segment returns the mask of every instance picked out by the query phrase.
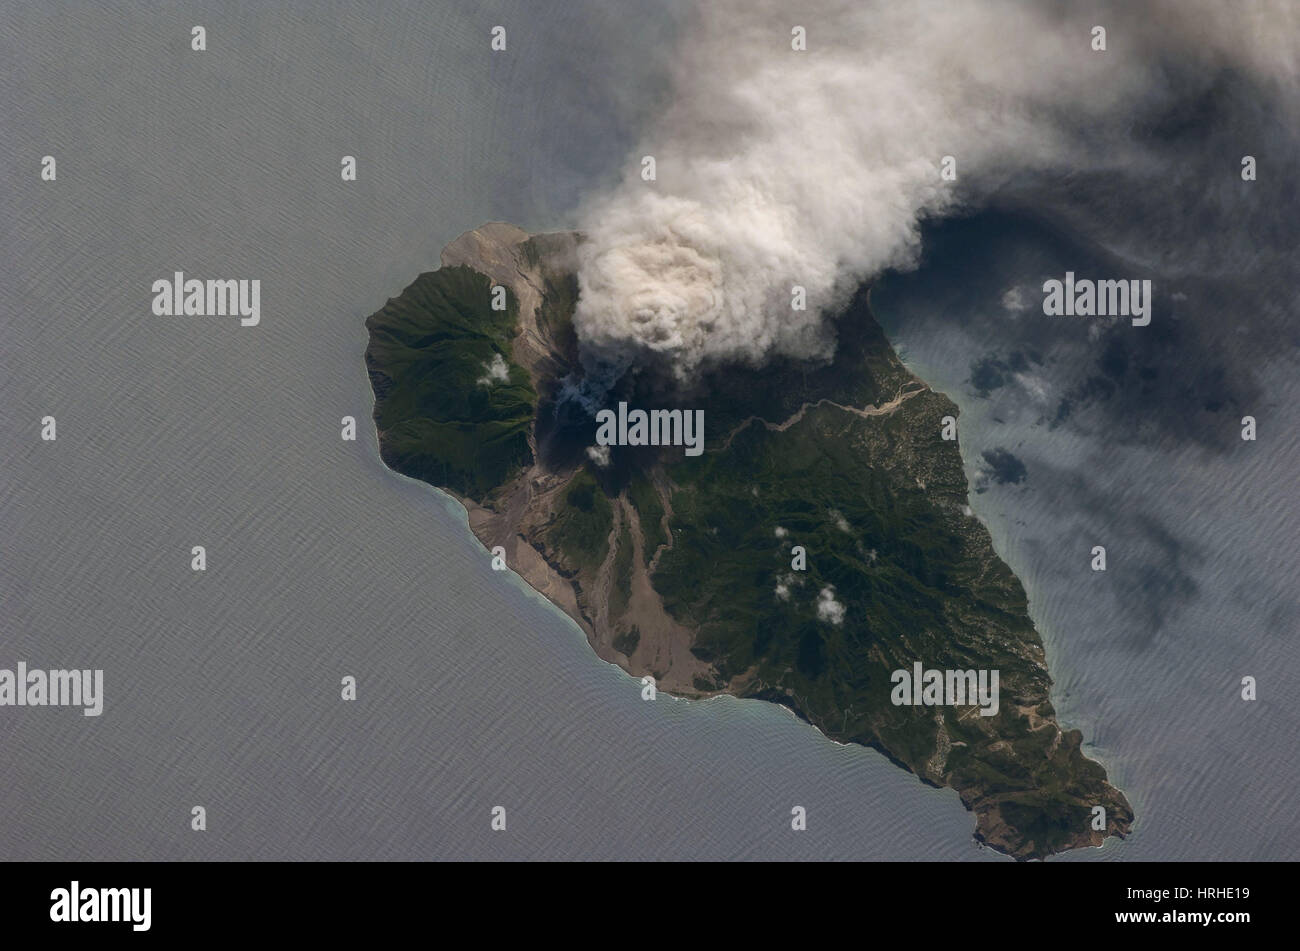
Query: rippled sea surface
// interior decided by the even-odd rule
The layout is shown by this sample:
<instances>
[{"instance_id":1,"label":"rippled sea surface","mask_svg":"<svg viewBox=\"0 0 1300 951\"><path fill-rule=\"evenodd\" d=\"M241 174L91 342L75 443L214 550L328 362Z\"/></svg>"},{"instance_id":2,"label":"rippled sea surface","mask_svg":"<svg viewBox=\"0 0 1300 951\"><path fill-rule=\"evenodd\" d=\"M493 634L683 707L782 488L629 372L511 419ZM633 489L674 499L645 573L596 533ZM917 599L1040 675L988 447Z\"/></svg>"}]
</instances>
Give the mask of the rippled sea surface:
<instances>
[{"instance_id":1,"label":"rippled sea surface","mask_svg":"<svg viewBox=\"0 0 1300 951\"><path fill-rule=\"evenodd\" d=\"M455 502L382 466L374 442L362 320L424 269L456 234L496 218L537 230L568 227L583 191L616 175L635 139L637 116L662 94L661 54L672 42L675 16L637 4L537 3L432 6L206 5L207 52L189 50L190 17L111 3L4 9L0 21L7 186L1 195L5 280L0 287L0 666L103 668L104 715L53 708L0 710L0 859L487 858L1001 858L972 843L973 820L950 790L931 790L869 750L836 745L773 705L731 700L642 702L637 681L594 658L577 626L511 575L495 574ZM963 451L973 478L983 449L1009 445L1028 466L1024 483L993 486L972 501L1031 595L1067 725L1079 727L1139 813L1133 838L1070 858L1295 857L1300 847L1292 790L1300 778L1295 641L1294 475L1300 455L1294 432L1251 459L1151 456L1036 426L968 390L971 341L904 287L880 308L913 367L961 403ZM1075 568L1079 538L1136 506L1175 526L1191 588L1161 625ZM179 270L190 276L262 280L262 323L152 315L150 284ZM1261 675L1261 701L1231 703L1241 673ZM488 29L509 23L512 57L490 56ZM1071 488L1081 471L1091 491L1126 504L1102 511ZM1295 406L1296 379L1277 373L1276 407ZM340 182L340 156L358 157L359 181ZM791 806L809 809L809 831L790 834ZM58 181L39 181L40 157L57 156ZM339 440L341 416L359 419L358 442ZM1155 542L1131 530L1130 564ZM208 571L190 571L191 546L206 546ZM507 833L490 832L489 811L507 807ZM358 678L357 702L339 700L343 676ZM57 417L57 442L38 439L44 415ZM190 831L190 809L206 808L208 831Z\"/></svg>"}]
</instances>

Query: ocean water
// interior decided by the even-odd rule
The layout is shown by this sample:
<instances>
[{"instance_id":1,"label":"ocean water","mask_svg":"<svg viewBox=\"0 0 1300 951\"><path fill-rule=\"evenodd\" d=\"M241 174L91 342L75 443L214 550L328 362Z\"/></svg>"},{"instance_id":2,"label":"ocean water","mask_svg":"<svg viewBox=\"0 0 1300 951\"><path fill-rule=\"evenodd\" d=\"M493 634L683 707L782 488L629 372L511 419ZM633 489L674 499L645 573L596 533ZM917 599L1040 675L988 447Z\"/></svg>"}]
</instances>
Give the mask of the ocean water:
<instances>
[{"instance_id":1,"label":"ocean water","mask_svg":"<svg viewBox=\"0 0 1300 951\"><path fill-rule=\"evenodd\" d=\"M386 469L377 457L364 364L364 317L401 289L459 232L497 218L537 230L568 227L583 192L618 175L642 119L663 96L663 61L681 14L639 3L332 4L213 4L184 15L125 3L9 6L2 11L5 272L0 291L0 666L104 668L105 712L6 708L0 716L0 859L761 858L1004 860L972 842L973 820L952 791L929 789L870 750L837 745L777 707L753 701L642 701L638 682L594 657L577 626L512 575L493 572L454 501ZM1294 857L1300 844L1291 792L1296 780L1295 589L1294 432L1252 459L1147 456L1005 416L963 383L976 345L916 288L902 283L881 311L912 365L962 404L962 446L973 478L983 449L1008 445L1028 464L1023 484L993 485L972 502L1032 595L1066 725L1080 727L1139 813L1134 837L1068 858ZM1187 593L1156 630L1125 594L1099 594L1070 558L1080 528L1121 528L1131 510L1158 512L1187 551L1153 581ZM243 329L232 319L154 317L150 283L173 273L262 280L262 325ZM1279 366L1268 375L1274 420L1295 401L1295 376ZM1241 672L1262 677L1258 704L1230 703ZM1107 581L1154 544L1136 530ZM488 53L488 29L507 25L509 56ZM359 181L339 181L341 155L358 156ZM339 440L340 416L358 418L358 442ZM44 154L57 156L58 182L38 180ZM193 23L207 27L208 51L189 51ZM808 832L789 831L793 805L808 808ZM190 571L190 546L206 546L208 571ZM40 441L39 420L57 417L58 441ZM358 700L340 701L342 676L358 678ZM490 831L490 809L507 808L507 831ZM206 808L207 831L190 830L191 807ZM1071 488L1081 466L1091 498ZM1095 493L1126 505L1098 511Z\"/></svg>"},{"instance_id":2,"label":"ocean water","mask_svg":"<svg viewBox=\"0 0 1300 951\"><path fill-rule=\"evenodd\" d=\"M494 573L456 503L383 467L374 442L362 320L418 274L458 232L498 218L536 229L567 227L583 189L616 176L632 146L637 116L663 94L662 62L677 20L666 9L567 1L554 3L330 6L213 4L185 16L124 3L4 7L0 28L7 174L0 363L0 666L104 668L105 710L97 719L63 708L6 708L0 719L0 859L647 858L996 858L972 843L973 820L951 791L930 790L868 750L835 745L779 709L759 702L640 700L640 683L596 658L573 623L510 574ZM150 284L178 269L197 277L260 278L262 324L243 329L232 319L154 317ZM488 54L488 29L507 24L509 59ZM358 156L359 181L340 182L342 154ZM207 27L207 52L188 50L192 23ZM342 415L359 419L357 443L339 440ZM808 832L789 831L792 806L809 809ZM206 546L208 571L190 571L190 547ZM58 159L56 183L38 180L44 154ZM39 419L57 417L57 442L39 440ZM358 678L358 700L340 700L342 676ZM507 831L490 831L490 809L507 807ZM190 830L194 805L207 809L207 831Z\"/></svg>"},{"instance_id":3,"label":"ocean water","mask_svg":"<svg viewBox=\"0 0 1300 951\"><path fill-rule=\"evenodd\" d=\"M1287 420L1300 395L1297 353L1290 341L1278 340L1271 360L1238 367L1251 381L1207 386L1203 367L1233 360L1230 354L1200 349L1193 332L1177 327L1172 346L1151 347L1144 336L1167 322L1240 322L1237 331L1255 331L1249 311L1198 313L1195 283L1156 282L1159 293L1177 296L1176 314L1157 307L1150 327L1133 327L1125 320L1101 333L1084 318L1043 318L1041 280L1072 267L1089 274L1089 252L1024 221L989 213L930 229L924 261L915 273L889 276L872 291L876 314L910 367L960 404L959 432L974 512L989 526L996 548L1023 581L1054 679L1053 700L1063 725L1083 730L1087 754L1101 761L1137 811L1133 834L1125 842L1059 856L1053 860L1293 860L1300 855L1300 812L1292 792L1300 775L1300 675L1295 662L1300 645L1300 503L1294 474L1300 469L1300 436ZM1112 365L1114 387L1091 400L1077 398L1079 379L1096 381L1097 366ZM993 477L984 453L1007 450L1024 466ZM1226 392L1251 394L1247 404L1202 413ZM1240 415L1257 417L1257 441L1241 440ZM1240 695L1244 676L1257 678L1258 700L1246 703ZM1091 570L1093 545L1107 547L1107 571ZM996 379L976 372L991 358L1009 367ZM1075 411L1058 423L1059 399L1075 394ZM1013 368L1010 356L1032 354ZM1205 310L1219 307L1207 292Z\"/></svg>"}]
</instances>

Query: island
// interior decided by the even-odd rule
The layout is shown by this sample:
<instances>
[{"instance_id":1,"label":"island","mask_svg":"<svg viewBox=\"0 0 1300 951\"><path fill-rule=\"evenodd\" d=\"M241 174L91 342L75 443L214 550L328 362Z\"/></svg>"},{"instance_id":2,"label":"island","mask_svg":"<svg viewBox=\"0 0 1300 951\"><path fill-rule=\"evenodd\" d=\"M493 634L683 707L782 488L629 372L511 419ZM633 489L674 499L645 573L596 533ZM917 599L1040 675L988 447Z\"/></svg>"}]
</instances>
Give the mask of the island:
<instances>
[{"instance_id":1,"label":"island","mask_svg":"<svg viewBox=\"0 0 1300 951\"><path fill-rule=\"evenodd\" d=\"M866 287L833 319L838 345L832 362L713 367L686 391L649 373L627 373L606 396L608 404L706 411L704 451L689 456L680 446L616 446L594 451L596 421L574 395L585 373L572 317L578 296L576 249L583 238L575 233L534 234L495 222L462 235L443 250L440 268L425 273L368 319L368 368L381 456L391 469L442 489L466 507L470 530L513 571L577 622L600 657L676 696L699 698L723 693L781 704L836 741L871 747L930 786L953 788L976 818L976 839L1019 860L1036 859L1130 834L1134 811L1100 764L1083 755L1081 732L1061 729L1049 696L1052 681L1021 583L994 550L988 530L972 512L954 424L958 407L907 370L872 316ZM894 673L925 670L996 671L999 699L993 712L974 703L898 703Z\"/></svg>"}]
</instances>

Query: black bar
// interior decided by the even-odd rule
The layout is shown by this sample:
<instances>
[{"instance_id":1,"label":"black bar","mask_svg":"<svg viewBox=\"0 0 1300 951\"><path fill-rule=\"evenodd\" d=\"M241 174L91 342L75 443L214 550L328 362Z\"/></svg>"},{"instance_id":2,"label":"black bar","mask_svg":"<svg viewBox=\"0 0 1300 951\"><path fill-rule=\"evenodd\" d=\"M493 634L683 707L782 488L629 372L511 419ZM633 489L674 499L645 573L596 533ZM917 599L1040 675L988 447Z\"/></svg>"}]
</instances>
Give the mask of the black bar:
<instances>
[{"instance_id":1,"label":"black bar","mask_svg":"<svg viewBox=\"0 0 1300 951\"><path fill-rule=\"evenodd\" d=\"M1286 928L1295 918L1290 903L1294 865L1235 863L1012 863L972 866L945 863L869 864L792 864L776 870L769 863L650 866L628 862L611 868L574 864L561 868L522 864L469 863L454 868L434 863L12 863L5 865L0 912L7 935L36 934L77 939L137 940L291 935L338 941L348 936L372 938L435 927L442 933L469 927L479 937L540 922L564 922L576 932L594 925L645 930L645 938L663 939L666 930L707 940L709 935L775 918L794 922L853 915L864 938L887 924L923 929L915 936L959 940L985 932L1020 946L1032 941L1116 935L1226 941L1254 932ZM111 915L115 903L125 909L118 922L53 921L61 888L70 894L73 881L83 902L89 890L96 915L101 907L99 889L150 889L148 930L136 930L129 911L143 911L143 900L127 906L116 891L102 907Z\"/></svg>"}]
</instances>

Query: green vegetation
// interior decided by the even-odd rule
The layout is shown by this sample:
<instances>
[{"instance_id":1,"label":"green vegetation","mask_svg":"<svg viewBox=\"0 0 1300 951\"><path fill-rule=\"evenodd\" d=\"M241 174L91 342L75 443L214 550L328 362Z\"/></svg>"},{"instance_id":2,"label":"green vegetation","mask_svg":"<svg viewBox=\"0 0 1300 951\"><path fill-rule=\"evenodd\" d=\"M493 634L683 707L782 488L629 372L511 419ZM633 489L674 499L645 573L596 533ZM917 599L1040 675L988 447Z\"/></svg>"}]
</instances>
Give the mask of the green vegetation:
<instances>
[{"instance_id":1,"label":"green vegetation","mask_svg":"<svg viewBox=\"0 0 1300 951\"><path fill-rule=\"evenodd\" d=\"M950 400L925 388L899 361L859 293L836 322L839 348L827 366L778 361L760 369L729 367L706 380L709 451L695 458L670 452L627 455L610 471L541 462L543 478L569 481L531 507L505 507L499 515L574 583L578 620L627 658L637 651L643 631L629 605L635 554L629 522L620 521L606 606L595 605L597 572L608 556L618 487L638 514L646 565L661 551L651 582L673 620L693 631L692 653L709 668L690 675L697 692L725 690L784 704L830 736L874 747L927 782L952 786L977 816L977 836L1023 859L1091 842L1091 807L1105 806L1111 834L1128 832L1133 811L1099 765L1082 756L1080 733L1059 731L1049 699L1050 682L1023 588L994 550L987 529L967 512L968 489L957 444L939 439L942 418L958 413ZM539 397L510 355L518 317L513 296L505 313L491 310L488 278L464 267L425 274L367 322L372 337L367 353L385 462L397 470L492 505L492 494L531 461L528 436L551 417L558 381L579 368L571 316L578 289L572 274L550 269L547 256L566 247L562 236L537 236L518 247L542 298L537 312ZM988 718L968 707L894 706L891 674L917 661L931 669L1000 671L1000 710ZM744 420L755 415L773 423L787 420L808 403L803 416L780 432ZM866 417L843 407L882 406L907 394L886 412ZM481 382L495 362L505 380ZM794 545L803 548L807 562L793 567ZM667 508L655 484L671 487Z\"/></svg>"},{"instance_id":2,"label":"green vegetation","mask_svg":"<svg viewBox=\"0 0 1300 951\"><path fill-rule=\"evenodd\" d=\"M609 597L611 618L619 616L626 610L630 598L632 561L634 552L632 536L626 518L618 535L617 546L614 562L612 584Z\"/></svg>"},{"instance_id":3,"label":"green vegetation","mask_svg":"<svg viewBox=\"0 0 1300 951\"><path fill-rule=\"evenodd\" d=\"M658 494L650 480L643 474L637 473L628 486L628 498L637 511L644 542L643 558L647 566L652 561L657 548L667 540L662 524L664 511Z\"/></svg>"},{"instance_id":4,"label":"green vegetation","mask_svg":"<svg viewBox=\"0 0 1300 951\"><path fill-rule=\"evenodd\" d=\"M967 488L958 451L937 439L942 417L957 410L944 396L923 391L886 416L867 418L824 404L781 433L752 425L739 433L728 449L671 465L674 545L663 553L653 580L671 615L698 631L693 652L716 670L720 686L741 673L751 674L744 694L790 704L831 737L877 747L921 776L955 786L969 806L995 816L1015 843L999 842L1023 857L1041 856L1079 842L1094 803L1105 802L1108 814L1127 823L1128 805L1106 785L1104 771L1053 729L1035 729L1015 704L1028 703L1039 717L1052 718L1048 678L1021 584L995 553L985 528L964 512ZM962 716L970 708L893 706L891 673L917 661L938 669L999 669L1003 707L996 717ZM792 570L792 545L807 550L806 571ZM829 597L843 614L818 612L819 603Z\"/></svg>"},{"instance_id":5,"label":"green vegetation","mask_svg":"<svg viewBox=\"0 0 1300 951\"><path fill-rule=\"evenodd\" d=\"M563 504L547 531L547 539L554 548L559 550L570 563L581 569L593 570L603 562L608 550L608 539L613 523L612 505L590 472L584 469L573 478L563 496Z\"/></svg>"},{"instance_id":6,"label":"green vegetation","mask_svg":"<svg viewBox=\"0 0 1300 951\"><path fill-rule=\"evenodd\" d=\"M612 642L614 649L629 657L634 653L639 643L640 637L640 631L635 625L629 630L620 634L615 637Z\"/></svg>"},{"instance_id":7,"label":"green vegetation","mask_svg":"<svg viewBox=\"0 0 1300 951\"><path fill-rule=\"evenodd\" d=\"M492 311L489 279L466 267L456 267L424 274L366 322L371 336L365 357L376 396L375 415L383 461L396 470L479 500L532 460L527 439L538 400L525 371L510 360L510 342L517 324L517 302L508 294L506 311ZM492 376L489 370L504 368L505 381Z\"/></svg>"},{"instance_id":8,"label":"green vegetation","mask_svg":"<svg viewBox=\"0 0 1300 951\"><path fill-rule=\"evenodd\" d=\"M877 717L896 721L899 712L889 703L889 673L919 658L936 667L962 666L960 628L974 632L996 625L1011 642L1034 638L1020 586L987 545L977 542L961 509L965 485L959 455L934 451L940 417L954 410L944 397L924 392L891 415L868 420L827 405L808 412L803 421L780 433L755 425L740 432L726 453L710 453L672 466L675 545L663 553L654 581L671 613L699 630L695 651L728 678L757 664L828 715L838 706L846 688L862 695L837 733L861 740ZM841 624L817 618L817 602L827 588L845 612ZM791 570L791 546L807 550L807 571ZM1003 659L1021 665L1010 648Z\"/></svg>"}]
</instances>

